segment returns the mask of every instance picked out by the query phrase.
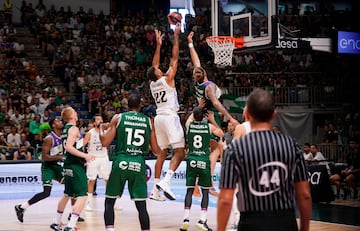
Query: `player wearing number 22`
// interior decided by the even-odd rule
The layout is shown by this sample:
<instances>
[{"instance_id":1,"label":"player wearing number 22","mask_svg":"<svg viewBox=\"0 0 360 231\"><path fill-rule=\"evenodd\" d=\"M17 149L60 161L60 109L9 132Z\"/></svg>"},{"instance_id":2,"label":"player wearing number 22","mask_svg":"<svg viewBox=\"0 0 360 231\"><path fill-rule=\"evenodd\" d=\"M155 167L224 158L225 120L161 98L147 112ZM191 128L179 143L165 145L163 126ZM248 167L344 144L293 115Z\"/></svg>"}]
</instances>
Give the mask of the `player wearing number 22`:
<instances>
[{"instance_id":1,"label":"player wearing number 22","mask_svg":"<svg viewBox=\"0 0 360 231\"><path fill-rule=\"evenodd\" d=\"M147 73L150 83L150 89L153 97L156 103L156 115L154 120L157 142L162 151L158 157L155 166L155 182L150 199L161 201L165 199L159 194L159 190L164 191L164 195L171 200L175 200L176 198L170 187L170 180L176 170L184 158L185 154L184 150L185 144L184 134L178 114L179 107L177 94L174 77L175 77L178 65L180 24L177 23L174 32L174 39L173 43L172 54L167 72L163 73L159 68L160 64L160 51L164 35L159 31L155 29L156 39L157 43L153 59L152 66L148 69ZM171 145L173 149L173 156L170 162L170 166L164 178L160 181L162 166L166 158L168 146Z\"/></svg>"},{"instance_id":2,"label":"player wearing number 22","mask_svg":"<svg viewBox=\"0 0 360 231\"><path fill-rule=\"evenodd\" d=\"M139 214L140 227L142 231L150 230L150 224L149 217L146 206L147 193L146 172L146 166L144 156L148 154L150 144L153 152L157 154L160 150L156 142L155 132L152 128L152 123L150 118L143 114L139 113L140 107L140 99L138 95L133 94L128 97L129 112L114 115L110 122L100 125L100 138L101 142L104 147L109 146L115 137L116 142L115 153L115 158L113 162L111 171L106 189L105 197L105 207L104 218L106 231L114 231L114 206L116 198L122 196L127 181L130 198L134 201Z\"/></svg>"},{"instance_id":3,"label":"player wearing number 22","mask_svg":"<svg viewBox=\"0 0 360 231\"><path fill-rule=\"evenodd\" d=\"M245 120L250 122L251 132L236 140L227 146L224 153L221 171L220 186L221 190L218 198L217 231L225 231L232 205L235 187L238 187L238 207L241 215L238 230L245 231L266 231L272 228L278 231L309 231L309 222L311 214L311 196L306 165L301 148L293 138L271 130L271 122L276 116L274 99L270 93L262 89L256 88L248 97L244 114ZM300 216L300 228L297 227L295 208L298 208Z\"/></svg>"}]
</instances>

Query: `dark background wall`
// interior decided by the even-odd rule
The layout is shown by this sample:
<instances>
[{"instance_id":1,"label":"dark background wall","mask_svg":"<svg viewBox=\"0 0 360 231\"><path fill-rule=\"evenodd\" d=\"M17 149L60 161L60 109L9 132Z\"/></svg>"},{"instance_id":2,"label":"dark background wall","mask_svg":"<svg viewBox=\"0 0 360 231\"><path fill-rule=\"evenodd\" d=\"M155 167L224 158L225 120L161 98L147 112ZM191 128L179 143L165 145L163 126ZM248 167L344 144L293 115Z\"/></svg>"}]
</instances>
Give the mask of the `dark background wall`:
<instances>
[{"instance_id":1,"label":"dark background wall","mask_svg":"<svg viewBox=\"0 0 360 231\"><path fill-rule=\"evenodd\" d=\"M114 4L114 9L121 13L125 13L129 10L133 12L141 10L143 10L146 12L151 8L159 10L161 9L165 12L169 11L170 5L170 0L111 0Z\"/></svg>"}]
</instances>

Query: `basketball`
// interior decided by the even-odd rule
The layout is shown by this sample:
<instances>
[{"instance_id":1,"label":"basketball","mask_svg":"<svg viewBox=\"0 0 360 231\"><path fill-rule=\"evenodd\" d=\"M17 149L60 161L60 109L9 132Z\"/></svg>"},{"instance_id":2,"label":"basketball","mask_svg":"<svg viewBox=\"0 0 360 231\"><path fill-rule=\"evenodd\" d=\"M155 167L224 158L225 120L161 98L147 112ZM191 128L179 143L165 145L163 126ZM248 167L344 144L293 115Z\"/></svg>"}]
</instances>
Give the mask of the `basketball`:
<instances>
[{"instance_id":1,"label":"basketball","mask_svg":"<svg viewBox=\"0 0 360 231\"><path fill-rule=\"evenodd\" d=\"M180 13L176 12L172 12L170 13L169 13L167 17L168 19L169 24L174 25L176 25L179 21L180 23L182 19L182 15Z\"/></svg>"}]
</instances>

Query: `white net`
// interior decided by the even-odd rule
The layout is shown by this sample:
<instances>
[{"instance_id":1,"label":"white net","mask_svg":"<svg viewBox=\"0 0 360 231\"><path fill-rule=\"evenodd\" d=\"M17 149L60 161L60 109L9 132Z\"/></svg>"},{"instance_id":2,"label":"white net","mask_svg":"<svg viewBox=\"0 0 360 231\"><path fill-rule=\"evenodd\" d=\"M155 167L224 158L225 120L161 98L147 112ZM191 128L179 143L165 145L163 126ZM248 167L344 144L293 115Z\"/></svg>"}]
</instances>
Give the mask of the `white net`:
<instances>
[{"instance_id":1,"label":"white net","mask_svg":"<svg viewBox=\"0 0 360 231\"><path fill-rule=\"evenodd\" d=\"M232 64L232 57L233 51L235 47L235 41L233 37L225 36L212 36L206 38L207 43L212 49L214 53L214 63L220 65L227 66L231 66Z\"/></svg>"}]
</instances>

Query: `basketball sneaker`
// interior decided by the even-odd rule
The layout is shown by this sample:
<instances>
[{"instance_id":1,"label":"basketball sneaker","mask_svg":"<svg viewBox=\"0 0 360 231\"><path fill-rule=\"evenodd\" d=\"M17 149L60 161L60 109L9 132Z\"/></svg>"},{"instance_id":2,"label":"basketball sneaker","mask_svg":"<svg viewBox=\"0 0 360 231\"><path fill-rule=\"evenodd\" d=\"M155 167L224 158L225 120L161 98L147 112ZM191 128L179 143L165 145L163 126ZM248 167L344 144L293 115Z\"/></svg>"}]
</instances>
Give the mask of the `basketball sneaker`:
<instances>
[{"instance_id":1,"label":"basketball sneaker","mask_svg":"<svg viewBox=\"0 0 360 231\"><path fill-rule=\"evenodd\" d=\"M22 223L23 222L23 218L25 210L26 209L21 208L21 205L15 205L15 209L17 217L18 220L20 220L18 221Z\"/></svg>"},{"instance_id":2,"label":"basketball sneaker","mask_svg":"<svg viewBox=\"0 0 360 231\"><path fill-rule=\"evenodd\" d=\"M199 220L196 224L197 225L195 225L197 229L204 231L212 231L212 229L208 227L207 223L206 222L206 221Z\"/></svg>"},{"instance_id":3,"label":"basketball sneaker","mask_svg":"<svg viewBox=\"0 0 360 231\"><path fill-rule=\"evenodd\" d=\"M56 231L62 231L62 225L60 225L56 223L52 223L50 226L50 228Z\"/></svg>"},{"instance_id":4,"label":"basketball sneaker","mask_svg":"<svg viewBox=\"0 0 360 231\"><path fill-rule=\"evenodd\" d=\"M160 190L164 191L164 195L170 200L175 200L176 198L175 194L171 191L171 189L170 182L167 182L163 180L160 181L160 182L156 184L157 189Z\"/></svg>"},{"instance_id":5,"label":"basketball sneaker","mask_svg":"<svg viewBox=\"0 0 360 231\"><path fill-rule=\"evenodd\" d=\"M159 190L155 187L153 188L155 189L153 189L151 194L149 198L153 200L160 201L165 201L166 199L165 197L161 195Z\"/></svg>"},{"instance_id":6,"label":"basketball sneaker","mask_svg":"<svg viewBox=\"0 0 360 231\"><path fill-rule=\"evenodd\" d=\"M79 216L77 221L80 222L84 222L85 220L85 219ZM68 217L68 220L72 219L71 218L71 212Z\"/></svg>"},{"instance_id":7,"label":"basketball sneaker","mask_svg":"<svg viewBox=\"0 0 360 231\"><path fill-rule=\"evenodd\" d=\"M230 229L226 230L229 231L237 231L238 229L238 225L234 224L233 224Z\"/></svg>"},{"instance_id":8,"label":"basketball sneaker","mask_svg":"<svg viewBox=\"0 0 360 231\"><path fill-rule=\"evenodd\" d=\"M183 223L180 228L180 231L186 231L188 229L189 225L189 219L185 219L184 218Z\"/></svg>"},{"instance_id":9,"label":"basketball sneaker","mask_svg":"<svg viewBox=\"0 0 360 231\"><path fill-rule=\"evenodd\" d=\"M76 228L66 227L62 230L65 231L78 231L81 229L74 227Z\"/></svg>"}]
</instances>

